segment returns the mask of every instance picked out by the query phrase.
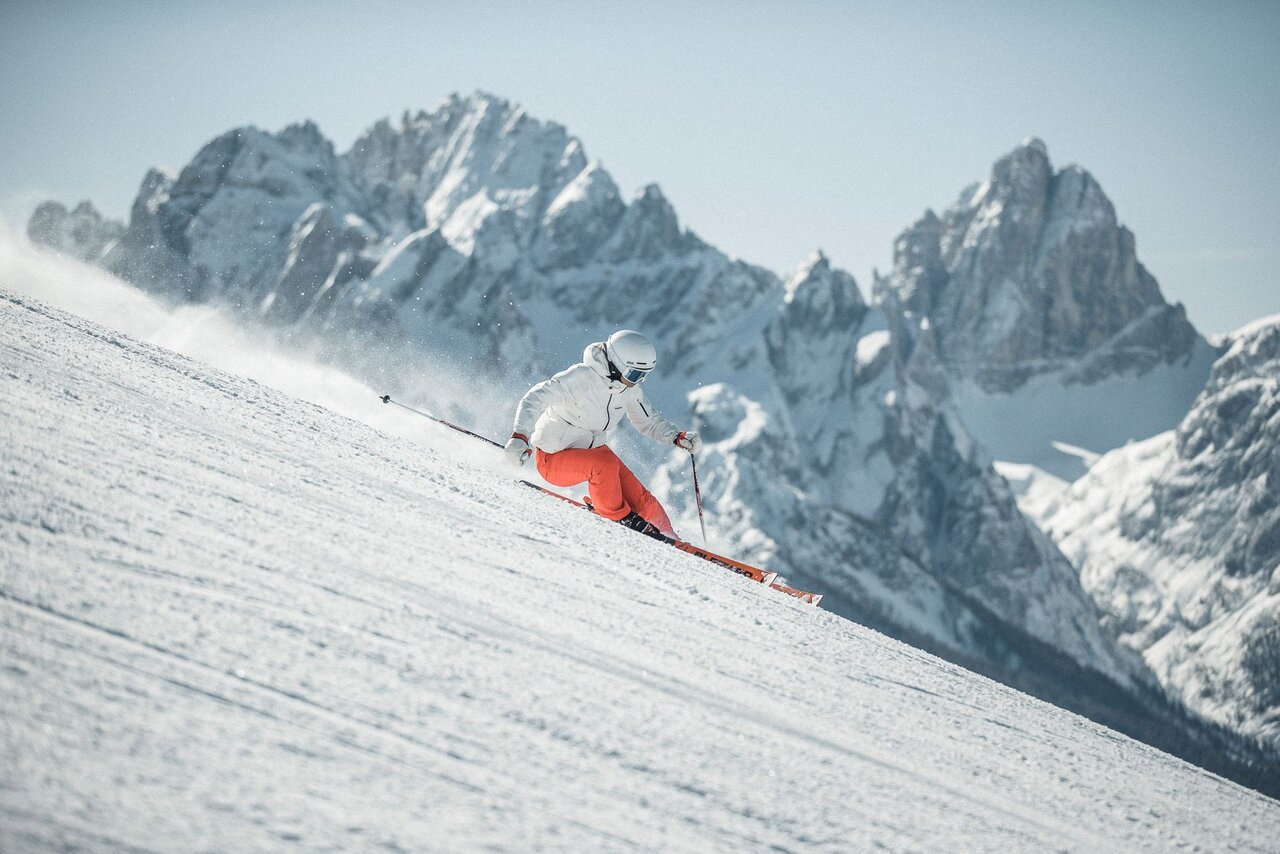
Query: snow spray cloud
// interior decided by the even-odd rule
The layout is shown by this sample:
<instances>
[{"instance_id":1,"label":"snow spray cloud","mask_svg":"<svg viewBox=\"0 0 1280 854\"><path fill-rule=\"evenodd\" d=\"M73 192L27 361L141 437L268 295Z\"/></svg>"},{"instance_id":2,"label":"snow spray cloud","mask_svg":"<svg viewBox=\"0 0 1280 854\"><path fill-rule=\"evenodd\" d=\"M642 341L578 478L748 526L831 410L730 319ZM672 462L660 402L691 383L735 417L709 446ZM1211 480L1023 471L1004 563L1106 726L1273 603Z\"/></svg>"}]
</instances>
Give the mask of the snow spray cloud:
<instances>
[{"instance_id":1,"label":"snow spray cloud","mask_svg":"<svg viewBox=\"0 0 1280 854\"><path fill-rule=\"evenodd\" d=\"M338 368L314 361L274 341L271 329L254 328L243 319L213 305L168 305L98 268L37 247L0 224L0 288L19 292L137 339L169 349L228 372L240 375L402 438L430 441L433 446L447 445L477 462L493 455L482 444L450 432L401 409L381 404L374 389ZM430 388L407 394L406 402L454 416L474 411L477 404L475 383L432 366Z\"/></svg>"}]
</instances>

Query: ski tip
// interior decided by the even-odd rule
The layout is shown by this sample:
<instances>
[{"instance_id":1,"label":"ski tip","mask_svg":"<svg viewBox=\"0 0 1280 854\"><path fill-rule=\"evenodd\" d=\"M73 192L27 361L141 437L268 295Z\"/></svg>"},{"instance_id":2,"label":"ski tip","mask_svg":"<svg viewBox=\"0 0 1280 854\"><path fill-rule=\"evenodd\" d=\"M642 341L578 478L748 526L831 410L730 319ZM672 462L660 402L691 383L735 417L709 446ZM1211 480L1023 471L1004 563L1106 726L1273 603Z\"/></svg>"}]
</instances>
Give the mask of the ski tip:
<instances>
[{"instance_id":1,"label":"ski tip","mask_svg":"<svg viewBox=\"0 0 1280 854\"><path fill-rule=\"evenodd\" d=\"M786 584L776 580L768 585L773 589L811 605L818 606L824 594L816 594L794 588Z\"/></svg>"}]
</instances>

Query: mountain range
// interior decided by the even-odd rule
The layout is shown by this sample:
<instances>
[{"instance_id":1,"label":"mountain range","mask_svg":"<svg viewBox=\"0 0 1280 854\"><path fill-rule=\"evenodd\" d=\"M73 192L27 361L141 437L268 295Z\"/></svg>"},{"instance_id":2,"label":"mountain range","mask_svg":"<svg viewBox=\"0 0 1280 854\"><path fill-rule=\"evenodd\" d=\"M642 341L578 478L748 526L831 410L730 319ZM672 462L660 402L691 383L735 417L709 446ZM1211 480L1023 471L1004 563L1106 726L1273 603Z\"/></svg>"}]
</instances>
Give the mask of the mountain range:
<instances>
[{"instance_id":1,"label":"mountain range","mask_svg":"<svg viewBox=\"0 0 1280 854\"><path fill-rule=\"evenodd\" d=\"M309 122L272 133L241 127L210 141L177 176L154 170L145 177L127 224L106 221L89 205L42 204L28 226L33 241L76 255L166 299L223 305L386 388L502 435L523 386L577 360L583 344L626 326L653 336L663 360L647 390L668 417L697 426L708 441L700 465L712 542L822 592L836 612L1244 780L1260 779L1279 767L1274 628L1216 633L1217 652L1181 642L1174 667L1151 649L1178 621L1151 619L1151 607L1181 608L1178 590L1200 584L1217 555L1241 554L1243 582L1198 589L1212 614L1274 614L1275 550L1246 521L1218 530L1219 541L1180 531L1178 546L1198 553L1196 565L1165 562L1171 546L1159 524L1144 528L1144 584L1112 583L1126 557L1119 547L1082 552L1077 538L1110 543L1136 530L1127 512L1098 517L1069 509L1095 491L1117 494L1088 463L1134 439L1194 446L1182 438L1197 411L1224 436L1275 396L1233 394L1234 413L1204 399L1207 379L1233 386L1242 338L1211 344L1162 295L1097 181L1077 166L1054 171L1041 140L1022 142L941 216L929 211L895 241L893 269L874 280L868 302L853 278L817 251L788 277L728 256L684 227L656 184L626 200L606 170L560 125L535 119L510 101L481 93L373 127L342 154ZM1241 460L1265 457L1275 432L1259 428L1195 466L1168 461L1147 485L1159 492L1166 476L1190 484L1177 512L1194 513L1199 496L1213 494L1216 512L1227 515ZM686 530L694 518L686 455L624 446ZM1246 702L1201 704L1195 675L1228 658L1255 675ZM435 369L472 378L474 398L444 398L424 379ZM1276 361L1255 358L1247 387L1276 383ZM1275 491L1263 465L1256 515L1269 520ZM1219 679L1219 700L1237 688Z\"/></svg>"},{"instance_id":2,"label":"mountain range","mask_svg":"<svg viewBox=\"0 0 1280 854\"><path fill-rule=\"evenodd\" d=\"M1191 410L1175 429L1106 453L1084 476L1038 508L1038 520L1080 570L1082 584L1100 606L1108 632L1141 653L1153 672L1188 706L1214 720L1274 745L1280 738L1280 510L1280 322L1280 316L1260 320L1235 333Z\"/></svg>"}]
</instances>

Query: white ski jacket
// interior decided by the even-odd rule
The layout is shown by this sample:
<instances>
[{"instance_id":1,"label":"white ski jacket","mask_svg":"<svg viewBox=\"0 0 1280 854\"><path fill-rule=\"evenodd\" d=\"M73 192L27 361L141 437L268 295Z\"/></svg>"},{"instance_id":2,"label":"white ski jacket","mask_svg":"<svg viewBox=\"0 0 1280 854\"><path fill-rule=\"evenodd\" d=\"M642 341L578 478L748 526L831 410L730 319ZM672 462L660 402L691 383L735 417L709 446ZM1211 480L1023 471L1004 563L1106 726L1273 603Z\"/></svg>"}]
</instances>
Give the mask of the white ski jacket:
<instances>
[{"instance_id":1,"label":"white ski jacket","mask_svg":"<svg viewBox=\"0 0 1280 854\"><path fill-rule=\"evenodd\" d=\"M568 449L588 449L609 444L610 437L626 415L639 432L658 442L673 444L680 431L676 425L658 415L638 384L631 386L610 379L603 343L593 343L584 350L583 361L532 387L522 398L517 408L514 433L528 437L533 446L549 454Z\"/></svg>"}]
</instances>

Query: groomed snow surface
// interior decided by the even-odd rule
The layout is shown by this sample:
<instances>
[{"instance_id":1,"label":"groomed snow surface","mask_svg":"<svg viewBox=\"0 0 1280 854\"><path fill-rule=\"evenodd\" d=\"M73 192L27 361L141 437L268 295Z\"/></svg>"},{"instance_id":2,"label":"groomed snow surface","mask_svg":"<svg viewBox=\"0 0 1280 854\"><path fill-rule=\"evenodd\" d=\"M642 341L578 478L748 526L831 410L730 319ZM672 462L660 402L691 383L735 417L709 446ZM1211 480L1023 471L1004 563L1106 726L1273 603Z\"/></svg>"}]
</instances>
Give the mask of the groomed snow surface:
<instances>
[{"instance_id":1,"label":"groomed snow surface","mask_svg":"<svg viewBox=\"0 0 1280 854\"><path fill-rule=\"evenodd\" d=\"M12 293L0 290L0 698L0 850L187 850L764 850L1171 850L1271 850L1280 834L1280 805L1089 722L523 488L490 448L411 419L382 431Z\"/></svg>"}]
</instances>

